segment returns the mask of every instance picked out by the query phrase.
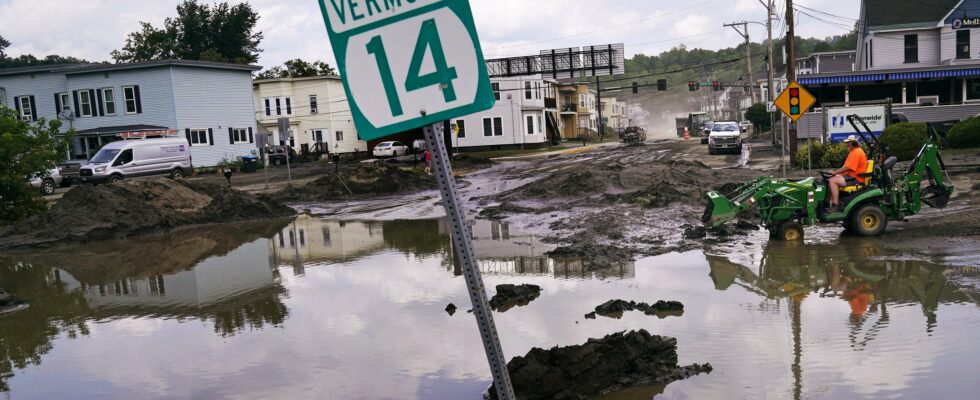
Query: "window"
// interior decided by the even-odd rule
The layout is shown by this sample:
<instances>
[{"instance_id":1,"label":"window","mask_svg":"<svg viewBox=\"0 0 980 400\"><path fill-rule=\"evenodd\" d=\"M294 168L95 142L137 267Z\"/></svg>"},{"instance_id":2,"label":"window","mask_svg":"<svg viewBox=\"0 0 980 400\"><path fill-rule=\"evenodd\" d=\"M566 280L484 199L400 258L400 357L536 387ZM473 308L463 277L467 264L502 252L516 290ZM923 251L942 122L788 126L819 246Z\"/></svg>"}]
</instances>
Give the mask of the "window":
<instances>
[{"instance_id":1,"label":"window","mask_svg":"<svg viewBox=\"0 0 980 400\"><path fill-rule=\"evenodd\" d=\"M492 118L485 118L483 119L484 131L484 135L485 137L489 137L493 135L493 125Z\"/></svg>"},{"instance_id":2,"label":"window","mask_svg":"<svg viewBox=\"0 0 980 400\"><path fill-rule=\"evenodd\" d=\"M269 97L264 99L264 103L265 115L267 116L271 116L271 106Z\"/></svg>"},{"instance_id":3,"label":"window","mask_svg":"<svg viewBox=\"0 0 980 400\"><path fill-rule=\"evenodd\" d=\"M292 115L291 98L287 97L285 98L286 114L287 115Z\"/></svg>"},{"instance_id":4,"label":"window","mask_svg":"<svg viewBox=\"0 0 980 400\"><path fill-rule=\"evenodd\" d=\"M113 88L101 88L102 100L102 104L104 112L104 115L115 115L116 113L115 109L114 92Z\"/></svg>"},{"instance_id":5,"label":"window","mask_svg":"<svg viewBox=\"0 0 980 400\"><path fill-rule=\"evenodd\" d=\"M309 96L310 106L310 113L314 115L318 114L318 110L317 97L316 95L311 95Z\"/></svg>"},{"instance_id":6,"label":"window","mask_svg":"<svg viewBox=\"0 0 980 400\"><path fill-rule=\"evenodd\" d=\"M315 130L313 131L312 132L312 139L314 143L323 143L323 131L321 130Z\"/></svg>"},{"instance_id":7,"label":"window","mask_svg":"<svg viewBox=\"0 0 980 400\"><path fill-rule=\"evenodd\" d=\"M122 88L124 93L125 113L128 114L134 114L142 112L140 95L138 86L125 86Z\"/></svg>"},{"instance_id":8,"label":"window","mask_svg":"<svg viewBox=\"0 0 980 400\"><path fill-rule=\"evenodd\" d=\"M493 118L494 122L494 136L501 136L503 135L502 128L502 118L500 117L495 117Z\"/></svg>"},{"instance_id":9,"label":"window","mask_svg":"<svg viewBox=\"0 0 980 400\"><path fill-rule=\"evenodd\" d=\"M19 116L21 120L28 121L36 121L36 112L34 109L34 105L33 96L23 96L15 98L15 104L19 110Z\"/></svg>"},{"instance_id":10,"label":"window","mask_svg":"<svg viewBox=\"0 0 980 400\"><path fill-rule=\"evenodd\" d=\"M65 110L71 110L71 105L70 107L71 102L70 97L68 92L57 93L57 105L56 103L58 114L59 114Z\"/></svg>"},{"instance_id":11,"label":"window","mask_svg":"<svg viewBox=\"0 0 980 400\"><path fill-rule=\"evenodd\" d=\"M491 85L493 92L495 101L499 101L500 99L500 86L499 82L492 82Z\"/></svg>"},{"instance_id":12,"label":"window","mask_svg":"<svg viewBox=\"0 0 980 400\"><path fill-rule=\"evenodd\" d=\"M869 58L870 68L874 68L873 57L874 53L873 52L873 40L869 38Z\"/></svg>"},{"instance_id":13,"label":"window","mask_svg":"<svg viewBox=\"0 0 980 400\"><path fill-rule=\"evenodd\" d=\"M276 115L282 115L281 99L280 98L276 98L275 100L276 110Z\"/></svg>"},{"instance_id":14,"label":"window","mask_svg":"<svg viewBox=\"0 0 980 400\"><path fill-rule=\"evenodd\" d=\"M80 113L82 117L89 117L93 116L93 105L91 101L90 90L82 90L78 92L79 106Z\"/></svg>"},{"instance_id":15,"label":"window","mask_svg":"<svg viewBox=\"0 0 980 400\"><path fill-rule=\"evenodd\" d=\"M344 141L344 135L343 131L336 131L335 134L336 141L340 142L343 141Z\"/></svg>"},{"instance_id":16,"label":"window","mask_svg":"<svg viewBox=\"0 0 980 400\"><path fill-rule=\"evenodd\" d=\"M526 126L527 134L533 134L535 133L534 128L534 116L528 115L526 118Z\"/></svg>"},{"instance_id":17,"label":"window","mask_svg":"<svg viewBox=\"0 0 980 400\"><path fill-rule=\"evenodd\" d=\"M541 99L541 83L539 82L535 82L535 99Z\"/></svg>"},{"instance_id":18,"label":"window","mask_svg":"<svg viewBox=\"0 0 980 400\"><path fill-rule=\"evenodd\" d=\"M465 130L465 120L460 119L455 121L457 129L457 138L465 138L466 133Z\"/></svg>"},{"instance_id":19,"label":"window","mask_svg":"<svg viewBox=\"0 0 980 400\"><path fill-rule=\"evenodd\" d=\"M119 166L128 164L133 161L133 153L132 149L127 149L118 156L112 166Z\"/></svg>"},{"instance_id":20,"label":"window","mask_svg":"<svg viewBox=\"0 0 980 400\"><path fill-rule=\"evenodd\" d=\"M191 146L210 145L209 138L208 130L204 129L190 129L189 132L190 142Z\"/></svg>"},{"instance_id":21,"label":"window","mask_svg":"<svg viewBox=\"0 0 980 400\"><path fill-rule=\"evenodd\" d=\"M586 98L584 94L579 94L579 108L583 108L583 109L587 107L586 100Z\"/></svg>"},{"instance_id":22,"label":"window","mask_svg":"<svg viewBox=\"0 0 980 400\"><path fill-rule=\"evenodd\" d=\"M540 133L542 132L542 126L543 128L542 122L542 118L539 114L536 118L537 118L537 132Z\"/></svg>"},{"instance_id":23,"label":"window","mask_svg":"<svg viewBox=\"0 0 980 400\"><path fill-rule=\"evenodd\" d=\"M532 99L532 83L529 81L525 81L525 99L529 99L528 100Z\"/></svg>"},{"instance_id":24,"label":"window","mask_svg":"<svg viewBox=\"0 0 980 400\"><path fill-rule=\"evenodd\" d=\"M971 30L967 29L956 31L956 59L967 59L971 58L970 53L970 38Z\"/></svg>"},{"instance_id":25,"label":"window","mask_svg":"<svg viewBox=\"0 0 980 400\"><path fill-rule=\"evenodd\" d=\"M231 131L231 139L234 144L243 143L248 143L249 141L248 134L248 130L243 128L232 128Z\"/></svg>"},{"instance_id":26,"label":"window","mask_svg":"<svg viewBox=\"0 0 980 400\"><path fill-rule=\"evenodd\" d=\"M905 63L918 63L918 34L911 34L909 35L905 35L904 39L905 45Z\"/></svg>"}]
</instances>

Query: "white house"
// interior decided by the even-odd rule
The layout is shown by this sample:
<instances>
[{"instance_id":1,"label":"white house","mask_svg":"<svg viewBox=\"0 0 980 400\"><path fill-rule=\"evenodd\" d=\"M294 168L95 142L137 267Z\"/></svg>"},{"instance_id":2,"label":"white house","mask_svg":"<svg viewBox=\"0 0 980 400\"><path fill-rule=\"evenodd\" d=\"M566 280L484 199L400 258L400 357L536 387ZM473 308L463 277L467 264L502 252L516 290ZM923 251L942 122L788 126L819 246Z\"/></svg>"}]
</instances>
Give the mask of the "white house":
<instances>
[{"instance_id":1,"label":"white house","mask_svg":"<svg viewBox=\"0 0 980 400\"><path fill-rule=\"evenodd\" d=\"M253 85L253 99L256 118L261 133L272 133L273 143L286 144L285 136L278 131L278 118L289 117L291 130L295 134L288 139L290 146L300 151L318 151L337 153L365 152L368 148L368 144L360 139L357 133L342 82L338 75L326 76L254 80Z\"/></svg>"},{"instance_id":2,"label":"white house","mask_svg":"<svg viewBox=\"0 0 980 400\"><path fill-rule=\"evenodd\" d=\"M451 125L456 133L453 139L453 146L463 150L539 147L548 142L547 123L555 124L555 119L548 123L548 114L557 111L553 108L546 108L546 99L554 99L555 93L554 82L544 79L540 75L490 79L496 102L492 109L451 120Z\"/></svg>"}]
</instances>

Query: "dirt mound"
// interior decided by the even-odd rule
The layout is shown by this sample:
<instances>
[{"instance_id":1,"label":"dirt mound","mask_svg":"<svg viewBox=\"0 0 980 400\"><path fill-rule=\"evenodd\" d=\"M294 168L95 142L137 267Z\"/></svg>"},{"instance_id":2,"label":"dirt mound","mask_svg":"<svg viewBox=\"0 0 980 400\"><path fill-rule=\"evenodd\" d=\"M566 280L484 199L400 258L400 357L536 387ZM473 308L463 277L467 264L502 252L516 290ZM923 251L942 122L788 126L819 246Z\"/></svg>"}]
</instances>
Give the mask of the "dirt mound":
<instances>
[{"instance_id":1,"label":"dirt mound","mask_svg":"<svg viewBox=\"0 0 980 400\"><path fill-rule=\"evenodd\" d=\"M549 350L534 348L522 357L515 357L507 365L516 395L521 399L590 399L609 392L639 385L665 384L699 374L712 372L711 364L679 366L675 338L652 335L643 330L611 334L601 339L591 339L584 344L564 347L556 347ZM490 389L491 398L497 398L494 389Z\"/></svg>"},{"instance_id":2,"label":"dirt mound","mask_svg":"<svg viewBox=\"0 0 980 400\"><path fill-rule=\"evenodd\" d=\"M182 226L233 222L293 216L294 210L266 196L257 196L235 190L224 185L160 178L144 180L128 180L107 185L93 186L78 186L69 191L49 211L0 229L0 247L13 247L43 245L69 241L84 242L117 239L166 231Z\"/></svg>"},{"instance_id":3,"label":"dirt mound","mask_svg":"<svg viewBox=\"0 0 980 400\"><path fill-rule=\"evenodd\" d=\"M284 201L316 201L411 193L437 187L434 177L419 175L413 172L401 169L388 163L380 162L359 163L355 166L349 166L341 169L336 173L330 172L318 179L301 187L288 186L281 192L279 198Z\"/></svg>"},{"instance_id":4,"label":"dirt mound","mask_svg":"<svg viewBox=\"0 0 980 400\"><path fill-rule=\"evenodd\" d=\"M540 296L541 288L540 286L528 284L517 285L509 284L502 284L496 286L496 293L489 302L492 309L498 312L504 312L516 306L525 306L535 299Z\"/></svg>"},{"instance_id":5,"label":"dirt mound","mask_svg":"<svg viewBox=\"0 0 980 400\"><path fill-rule=\"evenodd\" d=\"M595 319L596 315L617 319L621 318L626 311L640 311L647 315L654 315L662 319L668 316L682 316L684 309L683 304L677 301L669 301L659 300L655 303L651 305L643 302L628 301L616 299L607 302L595 307L595 311L585 315L585 318L591 319Z\"/></svg>"}]
</instances>

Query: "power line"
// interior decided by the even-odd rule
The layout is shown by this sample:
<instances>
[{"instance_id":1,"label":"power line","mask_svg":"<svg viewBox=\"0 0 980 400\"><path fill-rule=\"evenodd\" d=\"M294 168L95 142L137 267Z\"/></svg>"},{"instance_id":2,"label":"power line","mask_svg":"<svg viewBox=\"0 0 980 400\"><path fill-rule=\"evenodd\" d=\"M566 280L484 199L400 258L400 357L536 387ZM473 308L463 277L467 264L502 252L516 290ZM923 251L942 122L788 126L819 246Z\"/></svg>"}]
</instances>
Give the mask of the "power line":
<instances>
[{"instance_id":1,"label":"power line","mask_svg":"<svg viewBox=\"0 0 980 400\"><path fill-rule=\"evenodd\" d=\"M795 6L807 10L828 16L836 18L853 23L860 22L862 20L857 19L844 17L816 9L808 7L798 3L795 3Z\"/></svg>"}]
</instances>

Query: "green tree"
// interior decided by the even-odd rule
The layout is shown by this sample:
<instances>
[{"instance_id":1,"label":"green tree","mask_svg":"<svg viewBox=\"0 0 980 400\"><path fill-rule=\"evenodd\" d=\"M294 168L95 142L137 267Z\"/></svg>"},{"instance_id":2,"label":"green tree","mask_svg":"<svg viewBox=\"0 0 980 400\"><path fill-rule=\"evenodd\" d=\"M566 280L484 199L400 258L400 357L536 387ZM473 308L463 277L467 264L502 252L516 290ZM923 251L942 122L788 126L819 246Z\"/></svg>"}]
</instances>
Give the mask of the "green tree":
<instances>
[{"instance_id":1,"label":"green tree","mask_svg":"<svg viewBox=\"0 0 980 400\"><path fill-rule=\"evenodd\" d=\"M201 60L247 64L256 62L261 51L258 47L263 37L262 33L255 30L259 16L249 3L243 3L232 6L225 2L212 5L200 4L195 0L186 0L177 7L177 18L166 18L162 28L158 28L146 22L141 22L141 29L128 35L125 46L120 50L115 50L111 54L116 62L133 62L166 59Z\"/></svg>"},{"instance_id":2,"label":"green tree","mask_svg":"<svg viewBox=\"0 0 980 400\"><path fill-rule=\"evenodd\" d=\"M770 114L767 110L766 104L758 103L751 106L745 113L745 118L751 122L761 132L768 131L771 127L771 118Z\"/></svg>"},{"instance_id":3,"label":"green tree","mask_svg":"<svg viewBox=\"0 0 980 400\"><path fill-rule=\"evenodd\" d=\"M0 107L0 163L3 167L0 171L0 226L46 210L46 201L42 198L39 190L31 186L28 178L42 176L59 161L63 160L68 148L68 139L59 135L60 121L54 120L46 123L43 119L34 123L24 122L18 118L15 111L6 107Z\"/></svg>"},{"instance_id":4,"label":"green tree","mask_svg":"<svg viewBox=\"0 0 980 400\"><path fill-rule=\"evenodd\" d=\"M278 66L267 69L256 75L257 79L291 78L336 75L336 70L326 62L320 61L308 62L301 59L293 59L285 62L283 66Z\"/></svg>"},{"instance_id":5,"label":"green tree","mask_svg":"<svg viewBox=\"0 0 980 400\"><path fill-rule=\"evenodd\" d=\"M0 36L0 60L1 60L7 57L6 56L5 49L11 45L12 44L1 35Z\"/></svg>"}]
</instances>

